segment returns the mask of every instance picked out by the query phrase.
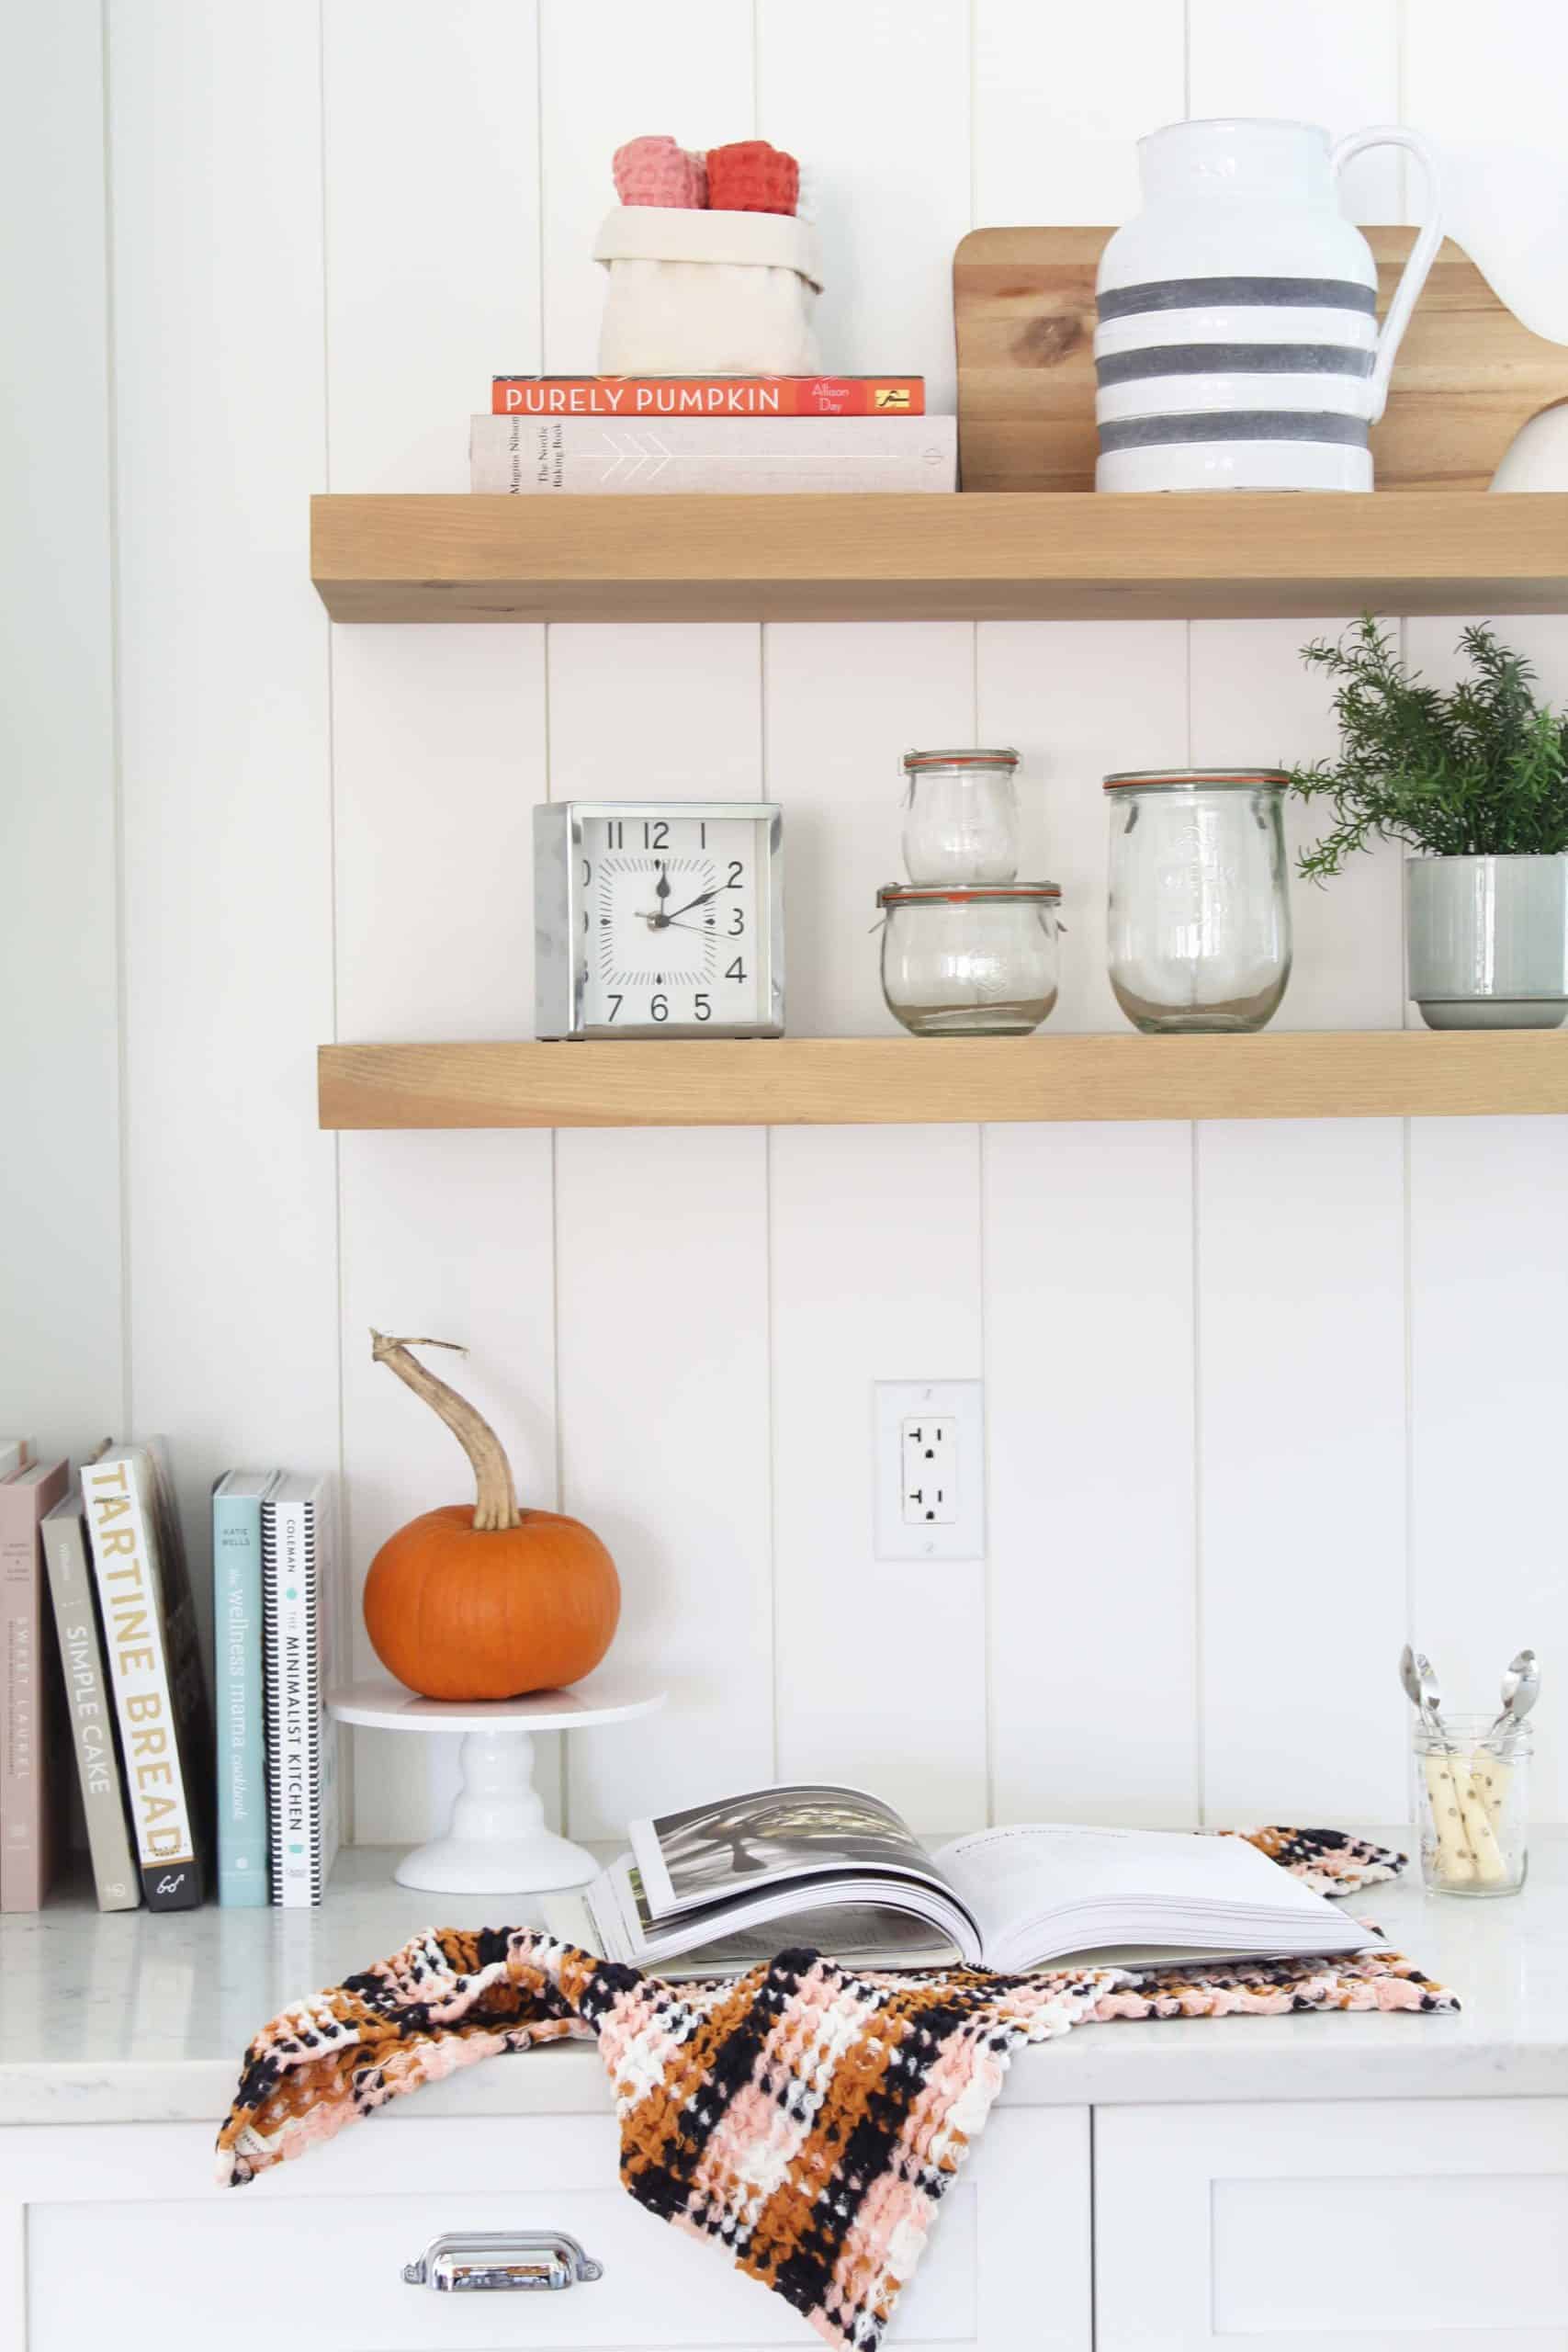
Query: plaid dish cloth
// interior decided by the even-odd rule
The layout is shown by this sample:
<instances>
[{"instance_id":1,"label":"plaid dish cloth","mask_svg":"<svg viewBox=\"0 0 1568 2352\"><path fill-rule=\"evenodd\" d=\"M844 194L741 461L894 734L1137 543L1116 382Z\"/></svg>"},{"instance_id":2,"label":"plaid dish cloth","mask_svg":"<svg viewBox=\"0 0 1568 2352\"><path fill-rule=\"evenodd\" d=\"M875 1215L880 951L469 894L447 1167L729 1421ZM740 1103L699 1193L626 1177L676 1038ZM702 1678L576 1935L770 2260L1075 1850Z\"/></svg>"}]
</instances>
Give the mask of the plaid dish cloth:
<instances>
[{"instance_id":1,"label":"plaid dish cloth","mask_svg":"<svg viewBox=\"0 0 1568 2352\"><path fill-rule=\"evenodd\" d=\"M1093 2021L1322 2009L1456 2011L1458 1999L1399 1955L1381 1949L1333 1960L1235 1962L1194 1968L1053 1970L1007 1976L964 1969L894 1973L851 1973L812 1951L789 1951L732 1980L673 1984L596 1958L537 1930L502 1928L431 1930L344 1984L288 2008L250 2043L234 2103L218 2138L220 2181L238 2186L398 2097L484 2058L567 2038L595 2040L616 2098L623 2185L645 2209L702 2239L798 2310L829 2345L874 2352L922 2254L942 2199L987 2118L1014 2052ZM1398 1875L1404 1857L1327 1831L1273 1828L1246 1833L1269 1856L1321 1891L1341 1894Z\"/></svg>"}]
</instances>

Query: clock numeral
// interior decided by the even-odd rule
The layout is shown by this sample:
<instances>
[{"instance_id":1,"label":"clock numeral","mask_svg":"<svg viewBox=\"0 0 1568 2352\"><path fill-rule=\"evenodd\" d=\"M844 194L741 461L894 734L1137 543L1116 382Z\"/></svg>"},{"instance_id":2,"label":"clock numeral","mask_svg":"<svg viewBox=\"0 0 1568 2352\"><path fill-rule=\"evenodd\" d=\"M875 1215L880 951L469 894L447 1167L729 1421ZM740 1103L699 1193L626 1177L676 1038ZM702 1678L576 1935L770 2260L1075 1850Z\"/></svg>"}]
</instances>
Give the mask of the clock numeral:
<instances>
[{"instance_id":1,"label":"clock numeral","mask_svg":"<svg viewBox=\"0 0 1568 2352\"><path fill-rule=\"evenodd\" d=\"M619 820L606 820L606 839L607 846L617 849L623 846L624 837L624 823Z\"/></svg>"},{"instance_id":2,"label":"clock numeral","mask_svg":"<svg viewBox=\"0 0 1568 2352\"><path fill-rule=\"evenodd\" d=\"M731 860L729 865L728 882L723 887L733 888L740 887L743 875L743 863L739 860Z\"/></svg>"},{"instance_id":3,"label":"clock numeral","mask_svg":"<svg viewBox=\"0 0 1568 2352\"><path fill-rule=\"evenodd\" d=\"M608 998L610 1008L608 1018L609 1023L614 1023L625 998L620 994L610 992Z\"/></svg>"},{"instance_id":4,"label":"clock numeral","mask_svg":"<svg viewBox=\"0 0 1568 2352\"><path fill-rule=\"evenodd\" d=\"M705 849L706 842L706 835L705 821L702 821L699 826L700 846Z\"/></svg>"},{"instance_id":5,"label":"clock numeral","mask_svg":"<svg viewBox=\"0 0 1568 2352\"><path fill-rule=\"evenodd\" d=\"M729 979L739 982L745 982L747 975L741 957L738 956L727 969L725 977Z\"/></svg>"},{"instance_id":6,"label":"clock numeral","mask_svg":"<svg viewBox=\"0 0 1568 2352\"><path fill-rule=\"evenodd\" d=\"M582 862L582 882L584 888L590 888L592 881L592 865L590 860L585 857Z\"/></svg>"},{"instance_id":7,"label":"clock numeral","mask_svg":"<svg viewBox=\"0 0 1568 2352\"><path fill-rule=\"evenodd\" d=\"M661 851L668 845L669 827L668 822L661 820L650 824L644 822L645 847Z\"/></svg>"},{"instance_id":8,"label":"clock numeral","mask_svg":"<svg viewBox=\"0 0 1568 2352\"><path fill-rule=\"evenodd\" d=\"M651 1000L650 1006L651 1018L657 1023L663 1023L668 1019L669 1008L667 998L661 994L655 994Z\"/></svg>"},{"instance_id":9,"label":"clock numeral","mask_svg":"<svg viewBox=\"0 0 1568 2352\"><path fill-rule=\"evenodd\" d=\"M708 994L699 991L694 998L695 1017L698 1022L706 1022L712 1018L711 1005Z\"/></svg>"},{"instance_id":10,"label":"clock numeral","mask_svg":"<svg viewBox=\"0 0 1568 2352\"><path fill-rule=\"evenodd\" d=\"M732 910L732 920L729 935L733 937L742 935L746 928L744 910L738 906Z\"/></svg>"}]
</instances>

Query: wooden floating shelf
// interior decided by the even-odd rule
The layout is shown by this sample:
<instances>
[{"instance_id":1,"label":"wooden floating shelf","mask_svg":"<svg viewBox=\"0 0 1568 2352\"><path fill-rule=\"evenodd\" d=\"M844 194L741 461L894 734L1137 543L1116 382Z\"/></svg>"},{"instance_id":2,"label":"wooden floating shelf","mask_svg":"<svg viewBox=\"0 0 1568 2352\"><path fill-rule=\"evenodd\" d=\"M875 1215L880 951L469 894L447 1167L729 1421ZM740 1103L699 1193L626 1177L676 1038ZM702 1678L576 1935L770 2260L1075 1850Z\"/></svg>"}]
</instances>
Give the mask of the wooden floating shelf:
<instances>
[{"instance_id":1,"label":"wooden floating shelf","mask_svg":"<svg viewBox=\"0 0 1568 2352\"><path fill-rule=\"evenodd\" d=\"M1183 1120L1568 1114L1568 1032L1437 1033L1276 1033L1249 1036L1039 1035L1024 1038L919 1040L906 1038L334 1045L319 1050L320 1124L323 1129L524 1128Z\"/></svg>"},{"instance_id":2,"label":"wooden floating shelf","mask_svg":"<svg viewBox=\"0 0 1568 2352\"><path fill-rule=\"evenodd\" d=\"M1407 491L1379 493L1177 493L1144 496L1034 492L769 496L330 495L312 499L312 578L333 618L354 623L697 621L1333 616L1371 609L1396 615L1568 611L1568 494Z\"/></svg>"}]
</instances>

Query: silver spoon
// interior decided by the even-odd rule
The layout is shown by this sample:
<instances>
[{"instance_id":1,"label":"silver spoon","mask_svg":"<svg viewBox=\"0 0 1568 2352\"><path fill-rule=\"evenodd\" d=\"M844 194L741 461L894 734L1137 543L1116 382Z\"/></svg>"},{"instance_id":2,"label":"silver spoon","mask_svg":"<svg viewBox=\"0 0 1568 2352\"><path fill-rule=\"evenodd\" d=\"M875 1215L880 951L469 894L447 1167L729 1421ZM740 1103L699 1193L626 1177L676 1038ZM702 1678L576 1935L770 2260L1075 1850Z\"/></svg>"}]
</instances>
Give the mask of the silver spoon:
<instances>
[{"instance_id":1,"label":"silver spoon","mask_svg":"<svg viewBox=\"0 0 1568 2352\"><path fill-rule=\"evenodd\" d=\"M1414 1664L1421 1705L1431 1728L1444 1742L1447 1750L1450 1755L1453 1751L1450 1737L1440 1715L1441 1691L1434 1668L1425 1653L1415 1653Z\"/></svg>"},{"instance_id":2,"label":"silver spoon","mask_svg":"<svg viewBox=\"0 0 1568 2352\"><path fill-rule=\"evenodd\" d=\"M1509 1753L1517 1727L1533 1708L1539 1697L1540 1679L1539 1663L1533 1649L1523 1649L1514 1657L1504 1675L1501 1687L1502 1708L1486 1735L1490 1738L1503 1734L1501 1753Z\"/></svg>"},{"instance_id":3,"label":"silver spoon","mask_svg":"<svg viewBox=\"0 0 1568 2352\"><path fill-rule=\"evenodd\" d=\"M1448 1744L1448 1737L1438 1711L1441 1695L1430 1662L1423 1654L1416 1654L1408 1643L1401 1653L1400 1678L1405 1693L1429 1732Z\"/></svg>"}]
</instances>

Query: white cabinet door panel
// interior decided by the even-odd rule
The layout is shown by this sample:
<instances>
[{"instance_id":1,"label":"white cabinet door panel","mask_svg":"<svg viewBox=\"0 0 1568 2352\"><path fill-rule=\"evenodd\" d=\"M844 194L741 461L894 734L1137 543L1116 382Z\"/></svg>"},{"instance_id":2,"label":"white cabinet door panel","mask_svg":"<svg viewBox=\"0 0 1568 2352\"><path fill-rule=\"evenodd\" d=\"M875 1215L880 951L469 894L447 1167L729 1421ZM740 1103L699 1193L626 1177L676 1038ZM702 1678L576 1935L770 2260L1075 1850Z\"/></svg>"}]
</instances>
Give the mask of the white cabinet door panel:
<instances>
[{"instance_id":1,"label":"white cabinet door panel","mask_svg":"<svg viewBox=\"0 0 1568 2352\"><path fill-rule=\"evenodd\" d=\"M1568 2101L1517 2099L1138 2108L1100 2110L1095 2125L1097 2352L1558 2352L1568 2344Z\"/></svg>"},{"instance_id":2,"label":"white cabinet door panel","mask_svg":"<svg viewBox=\"0 0 1568 2352\"><path fill-rule=\"evenodd\" d=\"M702 2246L643 2212L617 2185L615 2125L608 2116L380 2121L235 2192L211 2188L211 2132L186 2125L0 2130L0 2343L19 2352L77 2352L111 2321L116 2352L166 2352L217 2342L232 2352L500 2352L517 2345L535 2352L728 2352L818 2342L807 2321ZM927 2258L903 2300L889 2342L908 2352L1089 2352L1089 2127L1085 2109L1003 2111L945 2201ZM402 2270L440 2233L512 2228L565 2231L603 2266L603 2278L554 2292L439 2294L404 2283Z\"/></svg>"}]
</instances>

